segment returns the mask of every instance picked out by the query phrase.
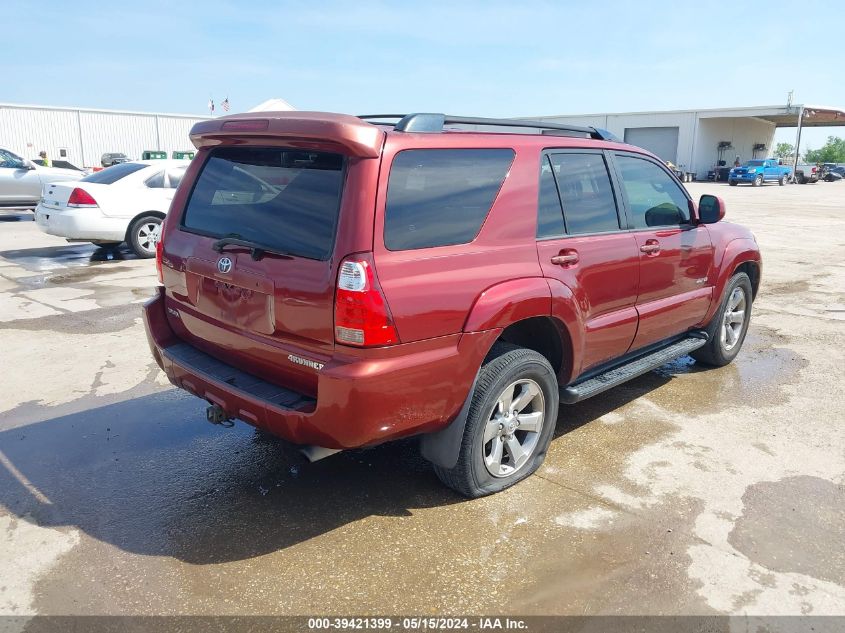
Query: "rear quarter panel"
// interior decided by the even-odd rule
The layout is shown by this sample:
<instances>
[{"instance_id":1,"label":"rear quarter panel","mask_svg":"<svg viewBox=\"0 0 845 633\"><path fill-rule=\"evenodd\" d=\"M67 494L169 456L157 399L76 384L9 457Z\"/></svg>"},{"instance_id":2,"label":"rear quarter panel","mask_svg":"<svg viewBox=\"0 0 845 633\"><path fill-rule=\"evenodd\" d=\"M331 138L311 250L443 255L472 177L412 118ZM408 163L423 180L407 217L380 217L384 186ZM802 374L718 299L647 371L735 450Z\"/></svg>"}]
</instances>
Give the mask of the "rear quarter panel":
<instances>
[{"instance_id":1,"label":"rear quarter panel","mask_svg":"<svg viewBox=\"0 0 845 633\"><path fill-rule=\"evenodd\" d=\"M473 138L470 145L464 135L439 134L432 142L431 135L407 134L400 137L389 135L385 147L378 187L374 228L374 254L379 278L401 339L405 342L457 333L463 330L470 310L483 293L502 281L529 278L542 278L535 247L535 241L539 154L536 149L523 147L505 135ZM458 148L513 148L516 156L480 232L471 243L402 251L389 251L384 244L384 217L390 167L397 152L414 148L435 149ZM490 319L481 318L469 328L486 327L495 321L490 313Z\"/></svg>"}]
</instances>

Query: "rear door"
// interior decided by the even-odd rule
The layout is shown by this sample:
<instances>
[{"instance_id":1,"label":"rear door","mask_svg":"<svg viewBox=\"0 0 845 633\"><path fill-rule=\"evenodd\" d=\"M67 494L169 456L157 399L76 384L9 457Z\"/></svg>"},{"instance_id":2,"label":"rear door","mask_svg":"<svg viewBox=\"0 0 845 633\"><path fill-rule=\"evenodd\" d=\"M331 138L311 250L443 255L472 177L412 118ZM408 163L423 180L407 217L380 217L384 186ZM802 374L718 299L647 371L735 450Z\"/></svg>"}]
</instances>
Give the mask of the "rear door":
<instances>
[{"instance_id":1,"label":"rear door","mask_svg":"<svg viewBox=\"0 0 845 633\"><path fill-rule=\"evenodd\" d=\"M659 162L639 154L615 152L614 160L632 234L636 241L640 263L639 290L636 303L640 324L631 349L640 348L678 334L700 324L710 304L712 293L710 272L713 265L713 248L705 225L693 225L690 221L690 200L686 192Z\"/></svg>"},{"instance_id":2,"label":"rear door","mask_svg":"<svg viewBox=\"0 0 845 633\"><path fill-rule=\"evenodd\" d=\"M316 389L316 371L288 360L290 352L324 363L334 346L333 311L337 260L332 257L348 160L342 154L280 147L229 146L211 150L197 177L180 218L165 228L165 285L176 310L170 312L171 324L182 338L229 363L272 381L282 379L308 393ZM235 245L214 245L224 237L244 240L261 246L257 249Z\"/></svg>"},{"instance_id":3,"label":"rear door","mask_svg":"<svg viewBox=\"0 0 845 633\"><path fill-rule=\"evenodd\" d=\"M540 173L540 198L537 234L537 249L544 276L562 282L573 294L585 325L585 346L581 368L572 368L576 374L626 353L635 335L637 326L636 302L639 270L637 244L632 234L623 228L605 156L602 151L573 150L553 150L542 157Z\"/></svg>"}]
</instances>

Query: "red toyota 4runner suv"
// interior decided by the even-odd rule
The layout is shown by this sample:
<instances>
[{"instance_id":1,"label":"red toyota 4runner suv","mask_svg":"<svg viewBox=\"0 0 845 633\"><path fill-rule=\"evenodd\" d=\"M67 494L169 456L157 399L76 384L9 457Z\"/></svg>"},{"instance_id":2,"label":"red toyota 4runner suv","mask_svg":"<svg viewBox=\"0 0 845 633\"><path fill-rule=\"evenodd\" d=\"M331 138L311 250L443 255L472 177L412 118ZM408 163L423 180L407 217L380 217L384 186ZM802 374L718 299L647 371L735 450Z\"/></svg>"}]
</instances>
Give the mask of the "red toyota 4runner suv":
<instances>
[{"instance_id":1,"label":"red toyota 4runner suv","mask_svg":"<svg viewBox=\"0 0 845 633\"><path fill-rule=\"evenodd\" d=\"M576 403L688 353L708 366L729 364L741 348L761 274L761 258L754 236L742 226L723 222L724 203L707 194L696 204L659 159L598 129L525 121L452 117L439 114L353 116L310 112L262 113L227 116L196 124L190 136L199 151L176 194L158 247L157 264L162 285L143 310L152 354L173 383L209 402L208 419L219 424L239 419L301 446L312 457L420 434L422 451L444 483L470 498L496 492L529 476L542 463L556 424L559 403Z\"/></svg>"}]
</instances>

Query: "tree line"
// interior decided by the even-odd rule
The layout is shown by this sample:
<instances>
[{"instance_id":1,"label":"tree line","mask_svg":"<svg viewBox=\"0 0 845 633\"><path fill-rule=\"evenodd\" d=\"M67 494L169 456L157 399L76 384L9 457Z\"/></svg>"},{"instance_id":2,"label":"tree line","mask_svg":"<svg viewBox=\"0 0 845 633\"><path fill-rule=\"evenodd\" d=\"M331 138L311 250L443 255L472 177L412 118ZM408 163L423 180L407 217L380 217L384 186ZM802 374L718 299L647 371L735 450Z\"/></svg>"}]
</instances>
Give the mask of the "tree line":
<instances>
[{"instance_id":1,"label":"tree line","mask_svg":"<svg viewBox=\"0 0 845 633\"><path fill-rule=\"evenodd\" d=\"M845 163L845 139L833 136L829 136L825 145L816 150L808 149L803 156L805 162L812 164L819 163ZM788 143L778 143L774 151L774 155L779 158L785 159L793 156L795 149L793 145Z\"/></svg>"}]
</instances>

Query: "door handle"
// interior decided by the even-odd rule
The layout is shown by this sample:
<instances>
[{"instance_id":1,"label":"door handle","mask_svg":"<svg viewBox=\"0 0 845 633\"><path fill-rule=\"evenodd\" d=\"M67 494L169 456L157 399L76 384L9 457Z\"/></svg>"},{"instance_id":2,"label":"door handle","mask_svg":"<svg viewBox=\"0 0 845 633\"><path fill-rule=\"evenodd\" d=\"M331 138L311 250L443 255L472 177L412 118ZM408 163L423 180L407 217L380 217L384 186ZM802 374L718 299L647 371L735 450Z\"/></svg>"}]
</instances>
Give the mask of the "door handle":
<instances>
[{"instance_id":1,"label":"door handle","mask_svg":"<svg viewBox=\"0 0 845 633\"><path fill-rule=\"evenodd\" d=\"M563 251L558 255L552 257L550 262L556 265L566 266L570 266L575 264L579 261L579 257L576 251L567 249Z\"/></svg>"},{"instance_id":2,"label":"door handle","mask_svg":"<svg viewBox=\"0 0 845 633\"><path fill-rule=\"evenodd\" d=\"M640 246L640 251L647 254L657 254L660 250L660 245L658 241L653 239L648 239L646 243Z\"/></svg>"}]
</instances>

